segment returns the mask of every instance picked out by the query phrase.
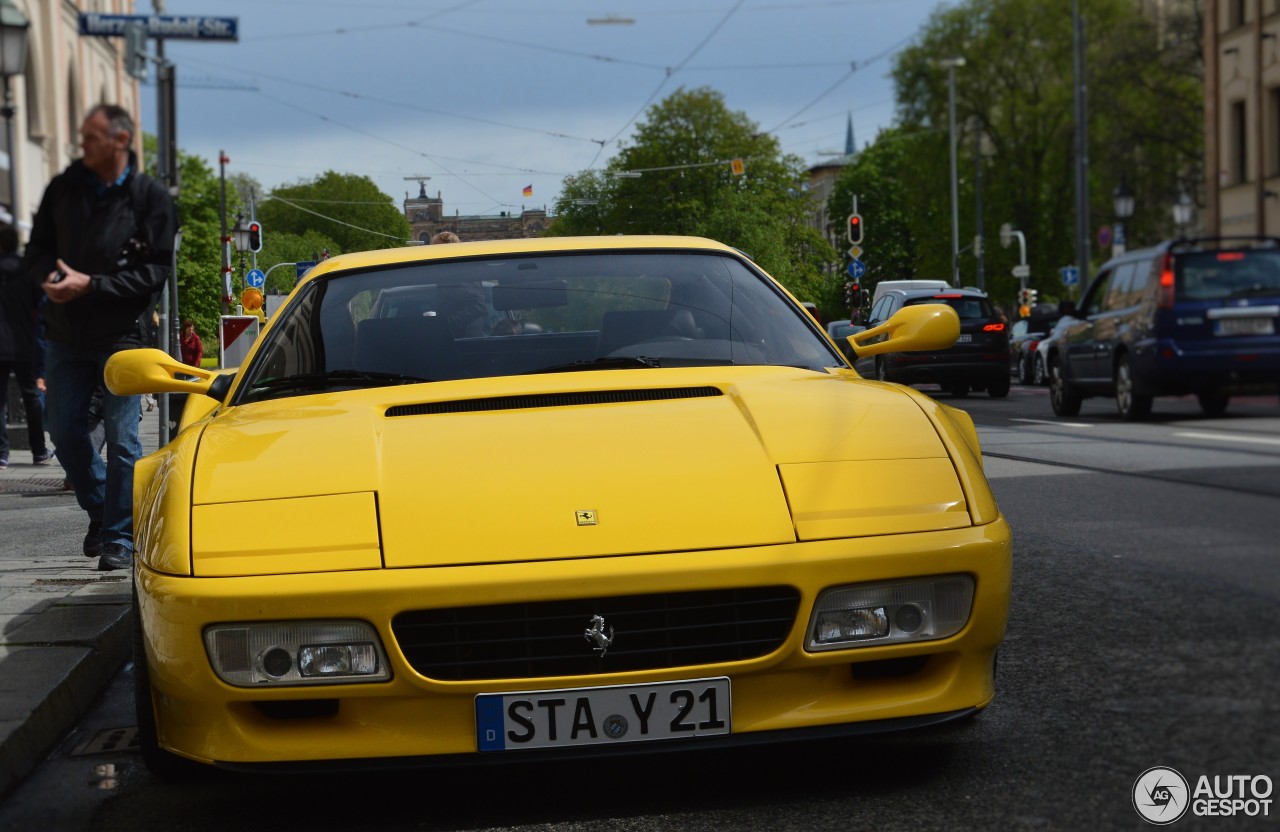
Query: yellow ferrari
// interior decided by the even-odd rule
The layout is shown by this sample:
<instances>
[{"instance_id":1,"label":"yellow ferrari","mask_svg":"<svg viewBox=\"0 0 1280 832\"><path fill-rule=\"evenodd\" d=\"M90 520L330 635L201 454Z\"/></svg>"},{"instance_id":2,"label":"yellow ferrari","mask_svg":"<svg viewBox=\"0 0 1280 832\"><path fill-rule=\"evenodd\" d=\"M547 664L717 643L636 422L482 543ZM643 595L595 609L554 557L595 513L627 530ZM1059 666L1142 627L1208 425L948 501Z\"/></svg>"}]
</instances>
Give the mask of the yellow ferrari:
<instances>
[{"instance_id":1,"label":"yellow ferrari","mask_svg":"<svg viewBox=\"0 0 1280 832\"><path fill-rule=\"evenodd\" d=\"M136 467L135 659L140 739L148 766L165 777L208 765L246 770L575 756L853 735L932 726L971 716L993 699L996 652L1005 630L1011 583L1011 535L984 477L976 432L968 416L906 387L862 379L801 305L741 252L698 238L620 236L465 243L344 255L321 263L298 285L234 374L192 369L156 350L122 351L107 364L107 383L115 393L188 393L180 433ZM955 340L959 322L948 306L915 306L850 339L857 355L942 348Z\"/></svg>"}]
</instances>

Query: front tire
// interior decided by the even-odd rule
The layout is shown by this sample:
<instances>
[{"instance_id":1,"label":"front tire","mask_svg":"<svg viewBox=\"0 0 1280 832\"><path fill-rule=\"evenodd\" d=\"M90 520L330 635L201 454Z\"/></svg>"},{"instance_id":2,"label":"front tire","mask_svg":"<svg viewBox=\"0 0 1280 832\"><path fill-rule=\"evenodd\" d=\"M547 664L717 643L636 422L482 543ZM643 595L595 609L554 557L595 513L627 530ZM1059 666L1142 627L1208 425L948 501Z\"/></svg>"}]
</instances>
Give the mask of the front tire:
<instances>
[{"instance_id":1,"label":"front tire","mask_svg":"<svg viewBox=\"0 0 1280 832\"><path fill-rule=\"evenodd\" d=\"M1204 415L1212 417L1221 416L1226 410L1230 401L1230 396L1222 393L1212 393L1208 394L1198 394L1197 398Z\"/></svg>"},{"instance_id":2,"label":"front tire","mask_svg":"<svg viewBox=\"0 0 1280 832\"><path fill-rule=\"evenodd\" d=\"M1073 417L1079 414L1083 398L1074 392L1064 377L1061 360L1057 355L1050 357L1049 373L1050 395L1051 405L1056 416L1063 417Z\"/></svg>"},{"instance_id":3,"label":"front tire","mask_svg":"<svg viewBox=\"0 0 1280 832\"><path fill-rule=\"evenodd\" d=\"M1117 409L1123 421L1139 421L1145 419L1152 410L1153 396L1137 394L1130 358L1125 354L1118 361L1115 369L1114 380Z\"/></svg>"},{"instance_id":4,"label":"front tire","mask_svg":"<svg viewBox=\"0 0 1280 832\"><path fill-rule=\"evenodd\" d=\"M150 681L136 587L136 583L133 589L133 669L138 744L145 765L152 774L164 781L173 782L190 781L204 772L204 767L192 761L161 748L158 742L157 724L155 718L152 686Z\"/></svg>"},{"instance_id":5,"label":"front tire","mask_svg":"<svg viewBox=\"0 0 1280 832\"><path fill-rule=\"evenodd\" d=\"M1034 356L1029 354L1018 361L1018 383L1024 385L1030 385L1033 380L1034 369L1033 371Z\"/></svg>"}]
</instances>

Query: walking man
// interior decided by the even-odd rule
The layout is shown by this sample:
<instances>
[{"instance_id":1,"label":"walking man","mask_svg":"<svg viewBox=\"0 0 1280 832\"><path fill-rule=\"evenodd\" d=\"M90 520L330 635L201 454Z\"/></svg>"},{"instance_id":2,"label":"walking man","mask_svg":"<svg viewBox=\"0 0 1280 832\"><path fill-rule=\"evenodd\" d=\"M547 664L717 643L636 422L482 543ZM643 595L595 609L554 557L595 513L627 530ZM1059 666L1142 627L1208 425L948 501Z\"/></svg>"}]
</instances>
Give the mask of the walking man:
<instances>
[{"instance_id":1,"label":"walking man","mask_svg":"<svg viewBox=\"0 0 1280 832\"><path fill-rule=\"evenodd\" d=\"M44 465L53 457L46 445L43 422L43 411L36 371L36 314L39 295L28 282L20 278L20 259L17 254L18 236L13 226L0 226L0 469L7 468L10 446L7 427L7 401L8 379L11 374L16 378L23 402L27 423L29 446L34 465Z\"/></svg>"},{"instance_id":2,"label":"walking man","mask_svg":"<svg viewBox=\"0 0 1280 832\"><path fill-rule=\"evenodd\" d=\"M136 129L129 113L116 105L96 105L79 128L82 157L49 183L36 215L23 262L23 275L40 285L49 300L45 310L49 347L46 372L48 429L81 508L88 514L89 525L83 546L85 556L98 558L98 570L130 568L133 556L132 492L134 463L142 453L139 431L140 397L104 394L102 404L106 439L106 462L93 446L88 429L91 398L103 381L105 363L114 352L146 344L138 320L168 278L176 220L168 190L142 172L132 148Z\"/></svg>"}]
</instances>

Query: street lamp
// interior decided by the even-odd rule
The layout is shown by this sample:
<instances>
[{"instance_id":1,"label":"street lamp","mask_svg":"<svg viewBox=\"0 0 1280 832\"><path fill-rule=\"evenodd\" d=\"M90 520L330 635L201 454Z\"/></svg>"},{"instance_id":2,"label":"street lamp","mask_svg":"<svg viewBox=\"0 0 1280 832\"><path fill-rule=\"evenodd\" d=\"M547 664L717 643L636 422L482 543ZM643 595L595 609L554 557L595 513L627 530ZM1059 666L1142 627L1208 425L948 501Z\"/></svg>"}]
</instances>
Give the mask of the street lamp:
<instances>
[{"instance_id":1,"label":"street lamp","mask_svg":"<svg viewBox=\"0 0 1280 832\"><path fill-rule=\"evenodd\" d=\"M0 74L3 78L4 94L3 107L0 112L4 116L6 128L6 151L8 155L10 211L15 228L18 221L17 175L13 133L13 117L15 113L10 86L11 77L25 73L29 22L11 0L0 0Z\"/></svg>"},{"instance_id":2,"label":"street lamp","mask_svg":"<svg viewBox=\"0 0 1280 832\"><path fill-rule=\"evenodd\" d=\"M1194 207L1190 197L1185 191L1182 191L1177 202L1172 207L1174 221L1178 228L1180 234L1185 236L1187 226L1191 223Z\"/></svg>"},{"instance_id":3,"label":"street lamp","mask_svg":"<svg viewBox=\"0 0 1280 832\"><path fill-rule=\"evenodd\" d=\"M1134 212L1135 202L1134 196L1128 185L1126 177L1122 176L1120 184L1113 193L1113 204L1114 214L1117 220L1114 231L1114 239L1112 256L1119 256L1125 253L1126 243L1124 221L1132 217Z\"/></svg>"},{"instance_id":4,"label":"street lamp","mask_svg":"<svg viewBox=\"0 0 1280 832\"><path fill-rule=\"evenodd\" d=\"M952 252L953 256L952 285L959 286L959 241L958 196L956 130L955 97L955 69L965 65L965 58L958 57L936 61L936 64L948 70L949 104L950 165L951 173Z\"/></svg>"}]
</instances>

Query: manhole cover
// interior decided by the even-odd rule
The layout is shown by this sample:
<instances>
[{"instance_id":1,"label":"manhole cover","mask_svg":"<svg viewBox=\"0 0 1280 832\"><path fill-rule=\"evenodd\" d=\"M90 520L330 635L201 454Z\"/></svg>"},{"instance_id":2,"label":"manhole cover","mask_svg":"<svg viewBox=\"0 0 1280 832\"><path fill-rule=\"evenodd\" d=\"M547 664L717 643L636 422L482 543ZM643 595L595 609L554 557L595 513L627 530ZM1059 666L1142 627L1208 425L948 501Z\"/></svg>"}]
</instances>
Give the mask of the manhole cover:
<instances>
[{"instance_id":1,"label":"manhole cover","mask_svg":"<svg viewBox=\"0 0 1280 832\"><path fill-rule=\"evenodd\" d=\"M63 489L64 478L36 477L28 477L26 478L9 478L0 480L0 493L37 494L62 493Z\"/></svg>"},{"instance_id":2,"label":"manhole cover","mask_svg":"<svg viewBox=\"0 0 1280 832\"><path fill-rule=\"evenodd\" d=\"M105 729L98 731L71 752L69 756L77 756L133 750L138 749L137 736L137 728L133 726L128 727Z\"/></svg>"}]
</instances>

